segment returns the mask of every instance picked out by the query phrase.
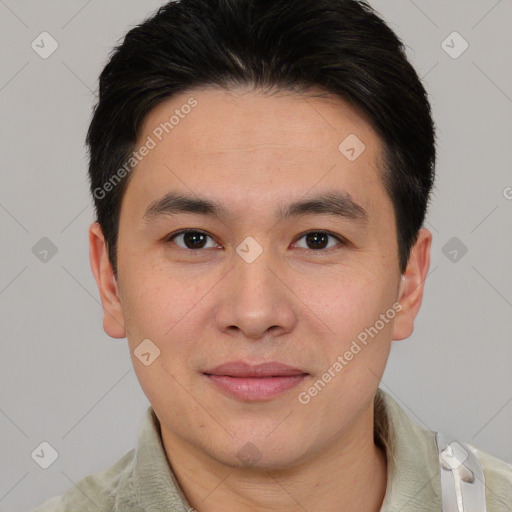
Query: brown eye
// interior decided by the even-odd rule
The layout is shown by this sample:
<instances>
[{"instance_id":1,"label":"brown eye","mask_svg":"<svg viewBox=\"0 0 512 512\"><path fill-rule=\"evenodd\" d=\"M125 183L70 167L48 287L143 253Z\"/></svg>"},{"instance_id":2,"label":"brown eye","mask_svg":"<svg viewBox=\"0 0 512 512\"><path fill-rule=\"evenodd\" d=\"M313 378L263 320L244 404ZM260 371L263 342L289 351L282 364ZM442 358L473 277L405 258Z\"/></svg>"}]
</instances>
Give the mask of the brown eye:
<instances>
[{"instance_id":1,"label":"brown eye","mask_svg":"<svg viewBox=\"0 0 512 512\"><path fill-rule=\"evenodd\" d=\"M179 247L190 250L196 250L211 247L215 247L216 245L212 239L211 245L207 247L207 240L212 238L210 236L203 232L195 230L186 230L175 234L168 238L167 242L174 241L180 241L180 243L176 242Z\"/></svg>"},{"instance_id":2,"label":"brown eye","mask_svg":"<svg viewBox=\"0 0 512 512\"><path fill-rule=\"evenodd\" d=\"M311 231L302 235L299 240L305 239L306 246L300 247L313 250L322 250L327 248L330 249L336 246L336 244L329 246L329 238L336 240L339 244L344 245L344 240L340 236L324 231Z\"/></svg>"}]
</instances>

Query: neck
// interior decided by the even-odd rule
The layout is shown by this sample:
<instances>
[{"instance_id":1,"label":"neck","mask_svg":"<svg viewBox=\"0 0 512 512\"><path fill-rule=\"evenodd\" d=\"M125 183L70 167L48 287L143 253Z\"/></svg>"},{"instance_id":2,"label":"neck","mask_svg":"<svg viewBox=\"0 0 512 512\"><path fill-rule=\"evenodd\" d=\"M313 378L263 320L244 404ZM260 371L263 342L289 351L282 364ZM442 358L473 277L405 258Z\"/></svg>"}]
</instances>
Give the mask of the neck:
<instances>
[{"instance_id":1,"label":"neck","mask_svg":"<svg viewBox=\"0 0 512 512\"><path fill-rule=\"evenodd\" d=\"M299 465L279 469L243 468L225 465L208 456L201 450L172 433L162 431L163 444L175 475L190 505L198 512L214 512L227 509L231 512L269 512L285 510L289 512L319 511L324 512L379 512L384 499L387 482L387 464L385 452L374 444L373 425L373 403L352 425L349 431L344 433L324 451L315 455Z\"/></svg>"}]
</instances>

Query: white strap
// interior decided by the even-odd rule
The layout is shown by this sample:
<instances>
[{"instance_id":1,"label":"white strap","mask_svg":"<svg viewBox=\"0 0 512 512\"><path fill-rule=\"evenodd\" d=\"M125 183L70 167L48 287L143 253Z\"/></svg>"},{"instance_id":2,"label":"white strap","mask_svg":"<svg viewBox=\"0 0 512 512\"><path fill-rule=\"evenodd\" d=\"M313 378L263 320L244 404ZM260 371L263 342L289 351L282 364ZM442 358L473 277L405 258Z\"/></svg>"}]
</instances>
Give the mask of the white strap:
<instances>
[{"instance_id":1,"label":"white strap","mask_svg":"<svg viewBox=\"0 0 512 512\"><path fill-rule=\"evenodd\" d=\"M486 512L485 483L485 476L480 462L474 453L466 444L448 439L441 433L436 433L436 441L439 457L442 493L442 512Z\"/></svg>"}]
</instances>

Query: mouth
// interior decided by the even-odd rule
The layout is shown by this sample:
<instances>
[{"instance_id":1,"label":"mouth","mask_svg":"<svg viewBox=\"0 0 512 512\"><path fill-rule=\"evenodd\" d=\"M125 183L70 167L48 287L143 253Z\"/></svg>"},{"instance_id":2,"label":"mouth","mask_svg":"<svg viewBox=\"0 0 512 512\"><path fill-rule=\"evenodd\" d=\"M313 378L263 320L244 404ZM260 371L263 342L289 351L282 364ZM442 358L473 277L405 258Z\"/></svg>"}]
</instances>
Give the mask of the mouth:
<instances>
[{"instance_id":1,"label":"mouth","mask_svg":"<svg viewBox=\"0 0 512 512\"><path fill-rule=\"evenodd\" d=\"M299 385L309 374L301 369L277 362L270 362L257 365L251 365L241 361L235 361L220 365L203 373L206 377L216 388L232 397L249 401L261 401L270 399Z\"/></svg>"}]
</instances>

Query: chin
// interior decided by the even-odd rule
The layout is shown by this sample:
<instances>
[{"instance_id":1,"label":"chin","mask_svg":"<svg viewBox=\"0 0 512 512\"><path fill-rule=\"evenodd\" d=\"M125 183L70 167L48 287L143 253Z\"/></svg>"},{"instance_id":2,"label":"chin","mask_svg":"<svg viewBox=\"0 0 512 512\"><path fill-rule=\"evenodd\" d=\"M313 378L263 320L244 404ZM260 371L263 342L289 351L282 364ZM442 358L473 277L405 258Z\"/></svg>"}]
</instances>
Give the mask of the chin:
<instances>
[{"instance_id":1,"label":"chin","mask_svg":"<svg viewBox=\"0 0 512 512\"><path fill-rule=\"evenodd\" d=\"M281 440L269 440L266 433L259 436L248 436L242 439L240 437L228 440L226 446L220 446L215 450L208 450L213 458L224 465L239 469L246 469L252 472L263 472L285 470L301 464L308 457L304 449L304 439L298 440L287 434L286 444Z\"/></svg>"}]
</instances>

